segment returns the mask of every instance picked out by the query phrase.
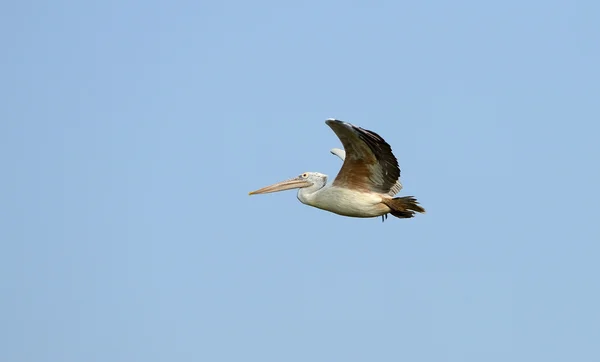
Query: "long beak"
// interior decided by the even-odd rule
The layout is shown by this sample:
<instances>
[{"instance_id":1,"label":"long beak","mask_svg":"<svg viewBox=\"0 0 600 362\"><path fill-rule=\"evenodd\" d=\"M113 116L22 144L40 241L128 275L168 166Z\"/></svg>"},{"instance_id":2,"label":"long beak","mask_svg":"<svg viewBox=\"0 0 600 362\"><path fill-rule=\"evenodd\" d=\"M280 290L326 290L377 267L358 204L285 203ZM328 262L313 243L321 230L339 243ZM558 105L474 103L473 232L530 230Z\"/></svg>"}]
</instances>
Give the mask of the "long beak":
<instances>
[{"instance_id":1,"label":"long beak","mask_svg":"<svg viewBox=\"0 0 600 362\"><path fill-rule=\"evenodd\" d=\"M282 191L292 189L306 187L311 185L313 183L301 179L296 178L287 180L250 192L249 195L259 194L263 194Z\"/></svg>"}]
</instances>

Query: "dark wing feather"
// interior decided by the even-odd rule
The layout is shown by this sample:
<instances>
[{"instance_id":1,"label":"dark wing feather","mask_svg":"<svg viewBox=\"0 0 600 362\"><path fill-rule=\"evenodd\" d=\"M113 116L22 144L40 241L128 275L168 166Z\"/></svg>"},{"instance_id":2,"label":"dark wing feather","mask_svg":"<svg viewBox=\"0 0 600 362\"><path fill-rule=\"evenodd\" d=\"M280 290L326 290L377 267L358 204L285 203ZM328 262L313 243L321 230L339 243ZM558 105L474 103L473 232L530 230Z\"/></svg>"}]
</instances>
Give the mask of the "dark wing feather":
<instances>
[{"instance_id":1,"label":"dark wing feather","mask_svg":"<svg viewBox=\"0 0 600 362\"><path fill-rule=\"evenodd\" d=\"M350 188L363 191L387 194L398 188L397 183L400 176L400 171L397 160L393 154L390 145L376 133L339 120L330 119L325 122L330 126L342 143L346 153L346 157L341 169L333 183L334 186Z\"/></svg>"}]
</instances>

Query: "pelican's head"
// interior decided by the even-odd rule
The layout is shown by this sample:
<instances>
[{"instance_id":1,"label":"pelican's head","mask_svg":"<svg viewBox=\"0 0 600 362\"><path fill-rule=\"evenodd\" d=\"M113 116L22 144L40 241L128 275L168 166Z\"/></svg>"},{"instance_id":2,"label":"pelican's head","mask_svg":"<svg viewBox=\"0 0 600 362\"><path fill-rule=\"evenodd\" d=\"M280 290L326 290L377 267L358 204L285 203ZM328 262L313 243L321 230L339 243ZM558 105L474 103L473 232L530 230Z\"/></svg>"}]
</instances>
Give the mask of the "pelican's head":
<instances>
[{"instance_id":1,"label":"pelican's head","mask_svg":"<svg viewBox=\"0 0 600 362\"><path fill-rule=\"evenodd\" d=\"M317 190L325 186L327 179L327 175L322 174L317 172L306 172L296 177L288 180L287 180L250 192L249 195L270 193L299 188L308 188Z\"/></svg>"}]
</instances>

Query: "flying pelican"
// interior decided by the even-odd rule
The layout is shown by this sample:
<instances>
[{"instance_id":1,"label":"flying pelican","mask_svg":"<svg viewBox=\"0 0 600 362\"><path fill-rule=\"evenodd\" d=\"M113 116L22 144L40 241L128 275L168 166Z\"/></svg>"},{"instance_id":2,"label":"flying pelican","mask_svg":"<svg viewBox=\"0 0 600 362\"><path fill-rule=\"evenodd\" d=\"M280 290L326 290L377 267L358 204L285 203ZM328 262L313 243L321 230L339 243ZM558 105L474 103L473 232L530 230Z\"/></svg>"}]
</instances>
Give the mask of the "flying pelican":
<instances>
[{"instance_id":1,"label":"flying pelican","mask_svg":"<svg viewBox=\"0 0 600 362\"><path fill-rule=\"evenodd\" d=\"M336 119L328 119L324 122L333 130L342 143L344 150L334 148L330 152L343 160L343 165L332 184L327 184L327 175L316 172L306 172L296 177L250 192L248 195L263 194L299 188L297 198L304 204L344 216L361 218L382 217L382 222L388 213L399 218L412 218L415 212L425 213L425 209L421 207L413 196L399 197L394 197L402 188L400 181L400 171L397 160L393 154L390 145L376 133Z\"/></svg>"}]
</instances>

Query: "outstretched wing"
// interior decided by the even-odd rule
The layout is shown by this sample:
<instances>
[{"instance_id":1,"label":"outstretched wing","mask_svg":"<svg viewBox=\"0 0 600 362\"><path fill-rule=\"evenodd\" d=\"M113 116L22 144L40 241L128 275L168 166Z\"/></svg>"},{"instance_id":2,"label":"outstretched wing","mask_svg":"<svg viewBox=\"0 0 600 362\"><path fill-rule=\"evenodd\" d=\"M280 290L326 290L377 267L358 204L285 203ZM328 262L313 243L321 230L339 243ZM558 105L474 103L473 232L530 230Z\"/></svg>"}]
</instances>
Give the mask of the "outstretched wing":
<instances>
[{"instance_id":1,"label":"outstretched wing","mask_svg":"<svg viewBox=\"0 0 600 362\"><path fill-rule=\"evenodd\" d=\"M400 179L397 179L395 184L390 190L388 193L389 196L395 196L403 187L402 183L401 183ZM344 150L338 148L334 148L329 151L334 155L335 155L341 159L343 162L345 159L346 154Z\"/></svg>"},{"instance_id":2,"label":"outstretched wing","mask_svg":"<svg viewBox=\"0 0 600 362\"><path fill-rule=\"evenodd\" d=\"M343 187L362 191L386 194L397 193L402 187L399 182L400 172L397 160L393 154L390 145L376 133L339 120L329 119L325 122L336 134L342 143L345 151L345 158L341 169L333 182L334 186Z\"/></svg>"}]
</instances>

